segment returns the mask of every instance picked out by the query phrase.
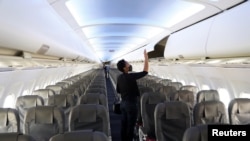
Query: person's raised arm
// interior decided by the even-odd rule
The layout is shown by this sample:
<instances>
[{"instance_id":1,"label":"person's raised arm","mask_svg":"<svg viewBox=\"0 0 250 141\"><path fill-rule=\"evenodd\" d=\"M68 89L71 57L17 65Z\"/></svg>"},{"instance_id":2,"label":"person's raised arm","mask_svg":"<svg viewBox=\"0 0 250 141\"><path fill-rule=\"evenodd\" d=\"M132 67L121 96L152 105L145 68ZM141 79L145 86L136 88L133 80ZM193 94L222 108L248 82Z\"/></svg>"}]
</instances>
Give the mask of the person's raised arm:
<instances>
[{"instance_id":1,"label":"person's raised arm","mask_svg":"<svg viewBox=\"0 0 250 141\"><path fill-rule=\"evenodd\" d=\"M144 51L144 67L143 71L149 72L148 71L149 67L148 60L148 55L146 51L146 48Z\"/></svg>"}]
</instances>

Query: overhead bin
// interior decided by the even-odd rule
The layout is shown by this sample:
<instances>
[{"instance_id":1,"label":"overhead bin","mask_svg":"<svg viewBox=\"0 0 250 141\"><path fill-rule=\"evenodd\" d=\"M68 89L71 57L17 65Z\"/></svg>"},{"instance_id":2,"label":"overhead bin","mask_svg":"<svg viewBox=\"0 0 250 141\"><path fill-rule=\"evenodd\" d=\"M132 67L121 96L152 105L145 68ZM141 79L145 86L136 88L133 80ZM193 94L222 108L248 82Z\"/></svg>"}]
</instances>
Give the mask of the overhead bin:
<instances>
[{"instance_id":1,"label":"overhead bin","mask_svg":"<svg viewBox=\"0 0 250 141\"><path fill-rule=\"evenodd\" d=\"M209 34L207 44L207 56L212 57L210 58L225 57L241 57L250 56L250 27L249 29L250 21L249 11L250 9L250 1L248 1L230 10L226 11L221 14L217 16L216 16Z\"/></svg>"},{"instance_id":2,"label":"overhead bin","mask_svg":"<svg viewBox=\"0 0 250 141\"><path fill-rule=\"evenodd\" d=\"M210 28L213 21L213 18L204 21L190 27L184 29L169 36L164 52L164 57L167 59L189 58L201 58L207 55L205 50L207 38L209 31Z\"/></svg>"},{"instance_id":3,"label":"overhead bin","mask_svg":"<svg viewBox=\"0 0 250 141\"><path fill-rule=\"evenodd\" d=\"M250 6L250 2L248 1L244 3L206 20L172 34L167 41L166 46L164 52L164 57L167 59L196 59L208 57L210 58L227 57L235 57L250 56L250 39L249 41L250 33L250 27L249 29L250 21L249 12Z\"/></svg>"}]
</instances>

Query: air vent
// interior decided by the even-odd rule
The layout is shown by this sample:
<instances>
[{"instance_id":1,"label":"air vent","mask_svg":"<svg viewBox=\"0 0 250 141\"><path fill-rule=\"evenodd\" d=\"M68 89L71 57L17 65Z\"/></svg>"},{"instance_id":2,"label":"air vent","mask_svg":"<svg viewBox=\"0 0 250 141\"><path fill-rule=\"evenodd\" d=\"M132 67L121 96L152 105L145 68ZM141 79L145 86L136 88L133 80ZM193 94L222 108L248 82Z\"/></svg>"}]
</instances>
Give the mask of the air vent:
<instances>
[{"instance_id":1,"label":"air vent","mask_svg":"<svg viewBox=\"0 0 250 141\"><path fill-rule=\"evenodd\" d=\"M37 52L39 54L44 54L48 51L50 47L47 45L43 44Z\"/></svg>"},{"instance_id":2,"label":"air vent","mask_svg":"<svg viewBox=\"0 0 250 141\"><path fill-rule=\"evenodd\" d=\"M115 50L109 50L109 52L115 52Z\"/></svg>"}]
</instances>

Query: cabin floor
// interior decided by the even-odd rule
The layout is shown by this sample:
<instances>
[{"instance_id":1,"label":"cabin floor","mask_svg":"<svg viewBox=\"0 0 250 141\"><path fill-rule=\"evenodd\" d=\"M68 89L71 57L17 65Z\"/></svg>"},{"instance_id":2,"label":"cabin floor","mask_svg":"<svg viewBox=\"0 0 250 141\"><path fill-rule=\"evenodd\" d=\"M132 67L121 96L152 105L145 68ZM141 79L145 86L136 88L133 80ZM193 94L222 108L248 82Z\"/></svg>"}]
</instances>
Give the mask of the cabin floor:
<instances>
[{"instance_id":1,"label":"cabin floor","mask_svg":"<svg viewBox=\"0 0 250 141\"><path fill-rule=\"evenodd\" d=\"M121 141L120 133L121 123L121 116L117 114L116 115L113 111L113 103L115 99L115 88L114 88L110 79L111 78L107 78L106 81L106 85L108 97L108 102L109 112L110 120L111 136L111 140L114 141Z\"/></svg>"}]
</instances>

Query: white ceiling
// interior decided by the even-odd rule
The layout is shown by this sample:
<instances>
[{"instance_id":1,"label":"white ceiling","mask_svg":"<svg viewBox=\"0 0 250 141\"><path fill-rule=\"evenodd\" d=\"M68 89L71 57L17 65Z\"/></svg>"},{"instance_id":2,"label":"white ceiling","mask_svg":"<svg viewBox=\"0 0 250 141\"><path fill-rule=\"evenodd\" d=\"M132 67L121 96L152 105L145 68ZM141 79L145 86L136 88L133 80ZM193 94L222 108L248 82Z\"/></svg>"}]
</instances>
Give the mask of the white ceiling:
<instances>
[{"instance_id":1,"label":"white ceiling","mask_svg":"<svg viewBox=\"0 0 250 141\"><path fill-rule=\"evenodd\" d=\"M142 50L146 48L148 52L153 50L156 43L170 34L225 10L243 1L244 0L159 0L155 1L151 0L36 0L32 1L6 0L0 0L0 47L5 47L37 53L40 48L45 45L49 47L45 55L59 56L65 58L71 58L80 60L105 61L115 60L122 57L129 57L126 59L143 59L143 54Z\"/></svg>"},{"instance_id":2,"label":"white ceiling","mask_svg":"<svg viewBox=\"0 0 250 141\"><path fill-rule=\"evenodd\" d=\"M142 47L147 48L145 45L149 44L154 41L161 41L163 32L167 36L173 32L224 10L242 1L243 0L159 0L155 1L149 0L125 0L127 1L119 0L48 0L51 5L83 39L95 52L102 61L109 61Z\"/></svg>"}]
</instances>

